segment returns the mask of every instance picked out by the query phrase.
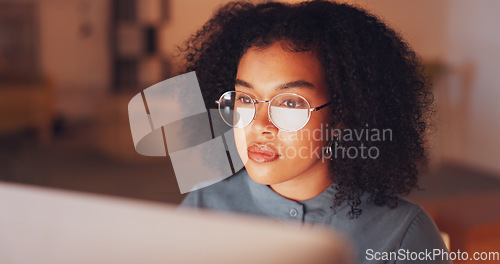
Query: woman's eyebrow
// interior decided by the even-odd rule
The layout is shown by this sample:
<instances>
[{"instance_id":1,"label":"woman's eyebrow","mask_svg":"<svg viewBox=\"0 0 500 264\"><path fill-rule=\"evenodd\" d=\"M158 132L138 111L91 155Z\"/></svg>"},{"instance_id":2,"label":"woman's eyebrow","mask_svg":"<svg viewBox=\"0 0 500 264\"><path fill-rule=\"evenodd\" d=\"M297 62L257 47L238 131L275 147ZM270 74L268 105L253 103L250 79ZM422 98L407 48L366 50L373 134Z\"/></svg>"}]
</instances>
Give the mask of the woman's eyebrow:
<instances>
[{"instance_id":1,"label":"woman's eyebrow","mask_svg":"<svg viewBox=\"0 0 500 264\"><path fill-rule=\"evenodd\" d=\"M239 79L236 79L235 81L235 85L243 86L249 88L253 88L253 86L247 82L244 81Z\"/></svg>"},{"instance_id":2,"label":"woman's eyebrow","mask_svg":"<svg viewBox=\"0 0 500 264\"><path fill-rule=\"evenodd\" d=\"M310 88L314 88L314 85L311 83L303 80L299 80L297 81L289 82L280 84L276 86L276 89L280 89L295 88L301 87ZM249 83L239 79L236 79L235 81L235 85L237 85L253 89L253 86Z\"/></svg>"},{"instance_id":3,"label":"woman's eyebrow","mask_svg":"<svg viewBox=\"0 0 500 264\"><path fill-rule=\"evenodd\" d=\"M300 80L292 82L284 83L283 83L277 86L276 88L279 89L296 88L300 87L309 88L314 88L314 85L309 82L303 80Z\"/></svg>"}]
</instances>

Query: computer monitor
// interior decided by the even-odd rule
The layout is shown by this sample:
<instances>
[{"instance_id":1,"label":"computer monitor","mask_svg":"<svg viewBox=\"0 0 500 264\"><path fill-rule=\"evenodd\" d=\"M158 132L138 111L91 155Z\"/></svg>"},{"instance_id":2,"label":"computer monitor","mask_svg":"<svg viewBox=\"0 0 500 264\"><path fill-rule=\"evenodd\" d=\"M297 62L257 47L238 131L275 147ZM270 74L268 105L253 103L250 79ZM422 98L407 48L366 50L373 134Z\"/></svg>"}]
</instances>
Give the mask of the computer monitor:
<instances>
[{"instance_id":1,"label":"computer monitor","mask_svg":"<svg viewBox=\"0 0 500 264\"><path fill-rule=\"evenodd\" d=\"M35 263L41 264L70 263L74 264L83 263L116 263L183 264L264 263L285 264L352 263L350 248L342 238L326 229L316 228L303 231L271 221L249 217L227 215L205 212L197 213L186 210L180 210L165 204L110 197L8 183L0 183L0 263L8 264Z\"/></svg>"}]
</instances>

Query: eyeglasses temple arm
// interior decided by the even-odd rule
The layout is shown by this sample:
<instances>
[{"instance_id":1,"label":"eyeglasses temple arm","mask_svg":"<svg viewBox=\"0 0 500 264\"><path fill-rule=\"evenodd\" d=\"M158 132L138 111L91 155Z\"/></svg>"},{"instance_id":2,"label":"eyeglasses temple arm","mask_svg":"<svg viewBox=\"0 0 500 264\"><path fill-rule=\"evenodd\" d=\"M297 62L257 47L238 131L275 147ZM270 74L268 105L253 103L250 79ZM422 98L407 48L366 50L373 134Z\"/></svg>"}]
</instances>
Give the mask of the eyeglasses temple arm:
<instances>
[{"instance_id":1,"label":"eyeglasses temple arm","mask_svg":"<svg viewBox=\"0 0 500 264\"><path fill-rule=\"evenodd\" d=\"M309 110L313 111L317 111L322 109L331 104L333 103L331 102L329 102L325 104L315 108L312 108Z\"/></svg>"}]
</instances>

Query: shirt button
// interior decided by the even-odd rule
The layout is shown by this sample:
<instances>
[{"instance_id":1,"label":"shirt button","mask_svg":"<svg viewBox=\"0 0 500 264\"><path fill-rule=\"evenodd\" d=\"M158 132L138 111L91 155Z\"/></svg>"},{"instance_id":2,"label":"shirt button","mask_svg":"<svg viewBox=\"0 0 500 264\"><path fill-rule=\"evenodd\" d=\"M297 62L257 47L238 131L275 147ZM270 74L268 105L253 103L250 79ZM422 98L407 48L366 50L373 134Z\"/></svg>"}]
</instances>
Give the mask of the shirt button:
<instances>
[{"instance_id":1,"label":"shirt button","mask_svg":"<svg viewBox=\"0 0 500 264\"><path fill-rule=\"evenodd\" d=\"M298 211L294 208L291 208L289 212L290 216L295 217L298 215Z\"/></svg>"}]
</instances>

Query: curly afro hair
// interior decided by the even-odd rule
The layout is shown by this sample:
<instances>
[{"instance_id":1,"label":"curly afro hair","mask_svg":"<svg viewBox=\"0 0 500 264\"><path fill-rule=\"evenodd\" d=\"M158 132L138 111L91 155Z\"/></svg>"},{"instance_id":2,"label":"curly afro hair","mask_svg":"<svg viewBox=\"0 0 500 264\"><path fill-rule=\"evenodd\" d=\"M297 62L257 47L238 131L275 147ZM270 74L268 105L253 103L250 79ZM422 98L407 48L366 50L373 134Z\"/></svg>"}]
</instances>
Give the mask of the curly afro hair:
<instances>
[{"instance_id":1,"label":"curly afro hair","mask_svg":"<svg viewBox=\"0 0 500 264\"><path fill-rule=\"evenodd\" d=\"M256 5L244 2L232 2L224 6L197 32L188 40L182 50L187 62L185 71L196 71L207 108L216 108L215 102L223 92L234 89L235 79L240 58L251 47L264 48L279 40L288 44L282 48L292 52L314 50L324 68L332 104L328 109L334 122L331 126L365 131L370 128L389 129L392 133L391 140L380 141L361 138L357 141L340 142L345 149L362 144L367 148L376 147L379 151L378 159L358 158L332 159L331 176L336 185L337 190L332 209L346 201L351 208L347 216L356 219L362 212L359 207L363 193L369 193L368 202L380 206L386 205L392 208L397 207L398 195L406 195L417 186L418 169L426 164L424 145L424 133L427 127L426 116L433 99L422 76L419 62L415 54L395 31L389 28L377 18L363 10L352 6L325 1L311 1L291 5L271 2Z\"/></svg>"}]
</instances>

